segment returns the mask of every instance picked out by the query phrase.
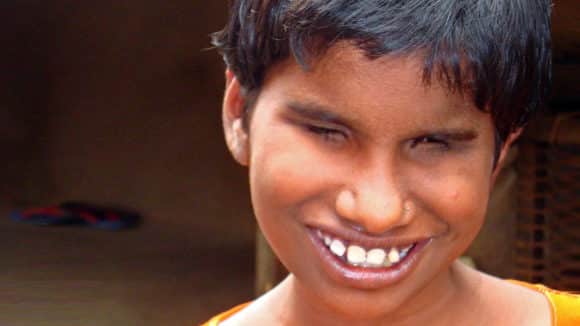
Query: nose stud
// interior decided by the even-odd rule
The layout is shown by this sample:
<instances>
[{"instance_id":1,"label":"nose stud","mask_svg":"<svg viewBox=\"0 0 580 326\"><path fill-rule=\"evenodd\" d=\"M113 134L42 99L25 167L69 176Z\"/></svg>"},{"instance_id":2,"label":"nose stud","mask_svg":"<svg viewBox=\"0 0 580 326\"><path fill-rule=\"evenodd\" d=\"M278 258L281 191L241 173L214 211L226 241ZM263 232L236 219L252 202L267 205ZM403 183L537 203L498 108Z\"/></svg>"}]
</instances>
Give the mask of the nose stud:
<instances>
[{"instance_id":1,"label":"nose stud","mask_svg":"<svg viewBox=\"0 0 580 326\"><path fill-rule=\"evenodd\" d=\"M353 224L352 227L355 231L362 233L366 233L366 228L365 230L364 226L357 224Z\"/></svg>"}]
</instances>

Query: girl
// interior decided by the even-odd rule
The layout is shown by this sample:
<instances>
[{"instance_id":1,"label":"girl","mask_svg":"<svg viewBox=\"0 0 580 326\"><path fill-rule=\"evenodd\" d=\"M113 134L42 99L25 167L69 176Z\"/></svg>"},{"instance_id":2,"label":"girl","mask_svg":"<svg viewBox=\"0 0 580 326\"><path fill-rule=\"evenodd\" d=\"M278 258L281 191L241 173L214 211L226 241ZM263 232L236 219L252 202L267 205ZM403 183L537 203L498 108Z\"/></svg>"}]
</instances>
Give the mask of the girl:
<instances>
[{"instance_id":1,"label":"girl","mask_svg":"<svg viewBox=\"0 0 580 326\"><path fill-rule=\"evenodd\" d=\"M550 83L550 2L546 0L482 0L460 1L438 0L381 0L362 1L334 0L234 0L229 22L224 30L214 35L214 44L221 50L227 66L223 118L226 142L234 158L249 169L252 201L257 221L270 245L291 275L262 297L213 318L206 325L569 325L580 323L580 298L538 286L501 280L466 267L455 261L474 239L483 223L489 194L511 144L515 141L531 114L544 100Z\"/></svg>"}]
</instances>

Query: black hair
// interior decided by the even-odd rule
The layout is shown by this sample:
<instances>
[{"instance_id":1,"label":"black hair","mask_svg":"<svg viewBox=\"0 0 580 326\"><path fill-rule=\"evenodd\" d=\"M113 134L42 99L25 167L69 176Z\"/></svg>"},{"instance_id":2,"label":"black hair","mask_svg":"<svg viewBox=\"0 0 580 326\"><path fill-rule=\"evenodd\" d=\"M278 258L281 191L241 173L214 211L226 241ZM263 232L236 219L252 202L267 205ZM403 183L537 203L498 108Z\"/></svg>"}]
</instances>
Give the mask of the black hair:
<instances>
[{"instance_id":1,"label":"black hair","mask_svg":"<svg viewBox=\"0 0 580 326\"><path fill-rule=\"evenodd\" d=\"M310 59L321 54L338 41L350 41L365 52L370 59L386 55L422 54L424 59L423 78L427 85L435 77L452 91L465 92L471 97L476 107L491 114L497 131L496 142L502 143L510 133L525 125L531 114L543 103L549 92L551 81L551 47L550 24L551 0L233 0L229 20L224 29L212 35L212 43L219 49L228 67L236 75L245 93L258 93L268 69L273 65L292 56L307 69Z\"/></svg>"}]
</instances>

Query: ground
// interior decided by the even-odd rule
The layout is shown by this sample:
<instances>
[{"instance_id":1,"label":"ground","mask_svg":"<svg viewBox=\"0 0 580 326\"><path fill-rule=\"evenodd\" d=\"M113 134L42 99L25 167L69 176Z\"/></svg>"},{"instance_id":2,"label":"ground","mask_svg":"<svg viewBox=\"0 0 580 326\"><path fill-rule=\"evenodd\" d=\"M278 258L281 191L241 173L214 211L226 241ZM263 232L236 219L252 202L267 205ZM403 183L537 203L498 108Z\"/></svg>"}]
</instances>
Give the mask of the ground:
<instances>
[{"instance_id":1,"label":"ground","mask_svg":"<svg viewBox=\"0 0 580 326\"><path fill-rule=\"evenodd\" d=\"M72 227L38 227L16 223L6 218L8 209L0 206L0 262L0 325L21 326L76 325L82 326L135 325L195 325L212 315L250 298L253 290L253 250L251 246L232 248L194 248L187 239L181 239L168 232L155 231L148 228L125 232L110 232Z\"/></svg>"}]
</instances>

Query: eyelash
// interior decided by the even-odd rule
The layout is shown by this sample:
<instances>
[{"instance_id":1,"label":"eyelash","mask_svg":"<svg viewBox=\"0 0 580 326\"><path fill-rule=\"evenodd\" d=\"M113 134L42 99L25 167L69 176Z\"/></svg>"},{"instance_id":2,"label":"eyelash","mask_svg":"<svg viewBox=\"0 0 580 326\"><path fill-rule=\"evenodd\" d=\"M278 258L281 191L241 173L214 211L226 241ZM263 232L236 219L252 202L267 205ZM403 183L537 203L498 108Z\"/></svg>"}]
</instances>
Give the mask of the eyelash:
<instances>
[{"instance_id":1,"label":"eyelash","mask_svg":"<svg viewBox=\"0 0 580 326\"><path fill-rule=\"evenodd\" d=\"M419 145L424 144L430 146L434 146L441 147L441 149L446 150L450 149L450 147L451 147L449 142L441 138L434 136L420 136L422 137L415 138L412 142L411 147L414 148Z\"/></svg>"},{"instance_id":2,"label":"eyelash","mask_svg":"<svg viewBox=\"0 0 580 326\"><path fill-rule=\"evenodd\" d=\"M332 142L337 142L346 139L346 135L343 132L333 129L322 127L311 125L306 125L306 129L310 132L319 136L325 141ZM342 139L336 139L336 137L340 137Z\"/></svg>"},{"instance_id":3,"label":"eyelash","mask_svg":"<svg viewBox=\"0 0 580 326\"><path fill-rule=\"evenodd\" d=\"M346 138L346 135L342 132L334 129L316 126L314 125L306 125L306 129L310 132L319 136L325 141L332 142L337 142ZM452 147L449 142L439 137L435 136L423 136L415 138L412 142L411 148L414 148L422 144L429 146L435 146L439 149L444 150L448 150ZM341 139L336 139L336 137L341 137Z\"/></svg>"}]
</instances>

